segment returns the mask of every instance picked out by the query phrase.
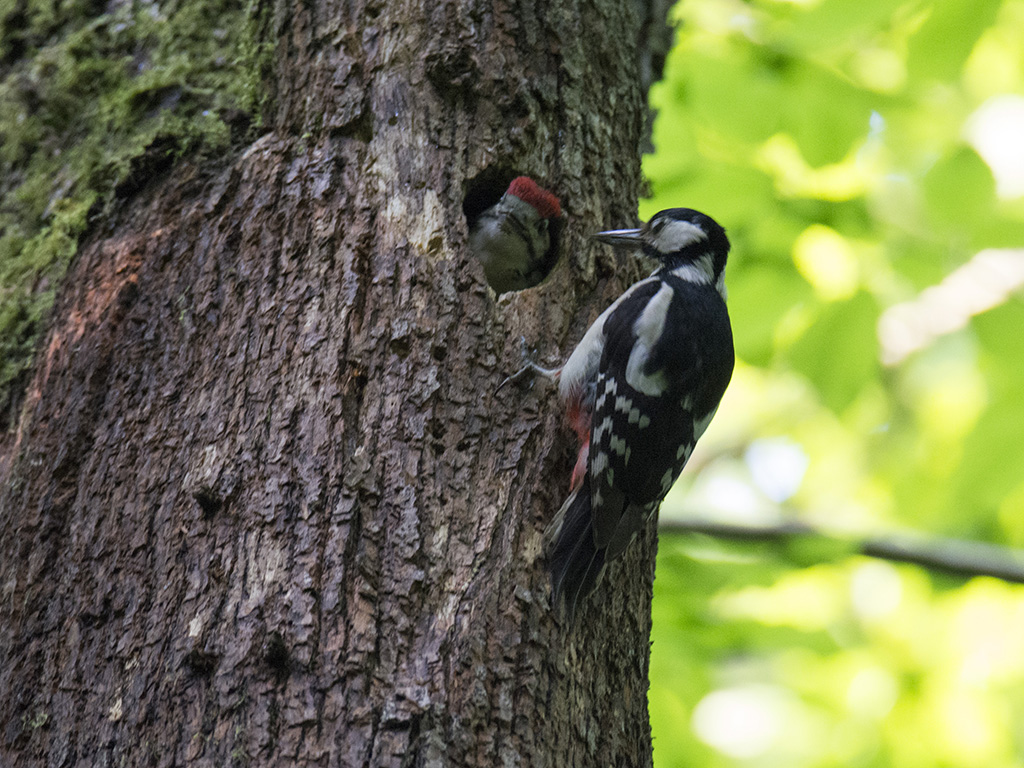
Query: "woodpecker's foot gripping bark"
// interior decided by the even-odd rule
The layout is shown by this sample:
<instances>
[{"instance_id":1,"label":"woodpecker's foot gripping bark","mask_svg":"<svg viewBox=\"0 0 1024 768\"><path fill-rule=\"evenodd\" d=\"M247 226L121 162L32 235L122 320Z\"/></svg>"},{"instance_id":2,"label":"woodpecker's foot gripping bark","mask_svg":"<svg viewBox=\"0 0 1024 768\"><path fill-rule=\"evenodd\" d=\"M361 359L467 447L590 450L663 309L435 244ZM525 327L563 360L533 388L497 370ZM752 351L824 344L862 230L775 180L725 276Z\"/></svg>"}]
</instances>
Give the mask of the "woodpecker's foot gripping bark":
<instances>
[{"instance_id":1,"label":"woodpecker's foot gripping bark","mask_svg":"<svg viewBox=\"0 0 1024 768\"><path fill-rule=\"evenodd\" d=\"M495 391L499 391L509 384L517 384L525 380L532 380L539 376L553 383L557 383L561 373L561 368L545 368L534 362L529 351L524 337L520 336L521 352L523 363L522 367L501 382Z\"/></svg>"}]
</instances>

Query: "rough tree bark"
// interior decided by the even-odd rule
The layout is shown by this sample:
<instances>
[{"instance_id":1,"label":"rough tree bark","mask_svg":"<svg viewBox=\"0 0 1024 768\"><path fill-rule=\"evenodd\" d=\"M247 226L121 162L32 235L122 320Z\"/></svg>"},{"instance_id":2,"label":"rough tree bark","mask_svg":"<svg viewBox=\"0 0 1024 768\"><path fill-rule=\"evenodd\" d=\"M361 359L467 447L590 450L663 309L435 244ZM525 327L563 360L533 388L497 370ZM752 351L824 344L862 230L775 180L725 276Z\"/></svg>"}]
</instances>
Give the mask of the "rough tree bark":
<instances>
[{"instance_id":1,"label":"rough tree bark","mask_svg":"<svg viewBox=\"0 0 1024 768\"><path fill-rule=\"evenodd\" d=\"M565 353L590 321L636 275L637 265L588 245L586 232L632 222L641 181L638 152L643 123L636 48L639 11L617 0L462 0L434 3L312 0L275 7L274 97L263 136L219 165L182 162L126 200L114 217L89 231L60 293L26 398L19 432L4 444L0 483L0 764L25 766L154 765L645 766L652 760L646 703L653 535L617 566L572 630L551 616L542 531L566 492L574 448L546 387L495 389L518 363L521 335L549 361ZM496 299L466 248L466 211L494 200L517 173L530 174L559 194L567 214L554 270L541 286Z\"/></svg>"}]
</instances>

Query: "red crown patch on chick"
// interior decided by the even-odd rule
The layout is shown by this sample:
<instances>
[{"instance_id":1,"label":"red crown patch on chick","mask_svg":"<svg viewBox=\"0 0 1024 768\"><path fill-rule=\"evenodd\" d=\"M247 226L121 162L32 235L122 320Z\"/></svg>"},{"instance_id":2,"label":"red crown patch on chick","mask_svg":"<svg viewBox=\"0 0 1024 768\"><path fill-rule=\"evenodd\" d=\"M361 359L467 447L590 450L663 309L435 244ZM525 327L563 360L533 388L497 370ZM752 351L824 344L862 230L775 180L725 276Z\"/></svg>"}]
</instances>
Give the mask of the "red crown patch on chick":
<instances>
[{"instance_id":1,"label":"red crown patch on chick","mask_svg":"<svg viewBox=\"0 0 1024 768\"><path fill-rule=\"evenodd\" d=\"M560 202L554 194L542 188L529 177L521 176L514 179L498 201L478 215L470 224L469 243L472 250L483 266L487 281L497 294L522 290L538 284L546 275L552 260L552 225L561 215Z\"/></svg>"},{"instance_id":2,"label":"red crown patch on chick","mask_svg":"<svg viewBox=\"0 0 1024 768\"><path fill-rule=\"evenodd\" d=\"M533 206L541 217L547 219L561 217L561 210L559 200L554 194L542 188L532 179L526 176L521 176L514 179L508 187L508 193Z\"/></svg>"}]
</instances>

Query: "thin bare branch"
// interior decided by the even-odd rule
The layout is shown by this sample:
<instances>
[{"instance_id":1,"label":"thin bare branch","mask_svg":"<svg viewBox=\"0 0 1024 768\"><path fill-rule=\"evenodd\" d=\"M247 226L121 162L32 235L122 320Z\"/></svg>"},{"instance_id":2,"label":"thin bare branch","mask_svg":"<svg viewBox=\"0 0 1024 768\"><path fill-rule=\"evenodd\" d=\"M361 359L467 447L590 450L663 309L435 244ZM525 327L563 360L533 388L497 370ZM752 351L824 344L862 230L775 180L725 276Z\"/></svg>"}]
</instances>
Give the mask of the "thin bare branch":
<instances>
[{"instance_id":1,"label":"thin bare branch","mask_svg":"<svg viewBox=\"0 0 1024 768\"><path fill-rule=\"evenodd\" d=\"M662 521L659 526L659 533L684 534L701 534L721 539L755 542L784 542L801 537L832 541L845 544L854 551L866 556L896 562L911 563L931 571L964 577L988 576L1013 583L1024 583L1024 551L1007 547L973 541L943 538L929 538L919 535L896 534L855 539L826 533L805 523L793 521L761 525L723 523L699 518Z\"/></svg>"}]
</instances>

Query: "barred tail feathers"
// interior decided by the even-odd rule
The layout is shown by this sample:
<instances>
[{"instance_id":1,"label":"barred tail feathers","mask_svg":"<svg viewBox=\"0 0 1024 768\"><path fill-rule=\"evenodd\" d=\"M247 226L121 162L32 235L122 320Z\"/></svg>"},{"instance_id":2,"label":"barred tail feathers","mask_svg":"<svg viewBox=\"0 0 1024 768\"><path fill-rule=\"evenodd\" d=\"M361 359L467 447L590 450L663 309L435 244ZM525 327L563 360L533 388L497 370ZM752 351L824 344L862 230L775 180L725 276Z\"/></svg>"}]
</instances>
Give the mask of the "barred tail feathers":
<instances>
[{"instance_id":1,"label":"barred tail feathers","mask_svg":"<svg viewBox=\"0 0 1024 768\"><path fill-rule=\"evenodd\" d=\"M566 610L571 620L580 603L596 587L605 563L605 550L597 548L594 540L589 473L578 488L570 494L555 517L547 533L549 541L549 566L552 580L553 604L557 608L564 596Z\"/></svg>"}]
</instances>

